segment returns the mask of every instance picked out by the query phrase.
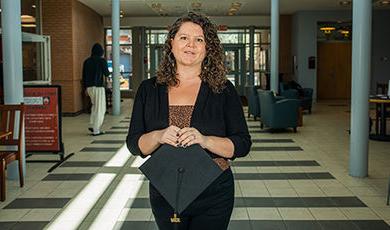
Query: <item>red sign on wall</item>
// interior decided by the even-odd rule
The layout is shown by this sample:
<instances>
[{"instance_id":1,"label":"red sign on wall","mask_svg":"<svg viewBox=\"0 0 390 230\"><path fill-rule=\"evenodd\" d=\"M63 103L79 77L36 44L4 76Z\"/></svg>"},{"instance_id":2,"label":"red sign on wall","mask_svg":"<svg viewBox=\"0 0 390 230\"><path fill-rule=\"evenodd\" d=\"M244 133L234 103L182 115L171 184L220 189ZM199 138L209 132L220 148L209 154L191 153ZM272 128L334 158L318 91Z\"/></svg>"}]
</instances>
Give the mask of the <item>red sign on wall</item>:
<instances>
[{"instance_id":1,"label":"red sign on wall","mask_svg":"<svg viewBox=\"0 0 390 230\"><path fill-rule=\"evenodd\" d=\"M32 87L24 87L24 104L26 105L25 126L25 144L27 152L42 151L61 152L61 138L59 104L59 87L44 87L34 86Z\"/></svg>"}]
</instances>

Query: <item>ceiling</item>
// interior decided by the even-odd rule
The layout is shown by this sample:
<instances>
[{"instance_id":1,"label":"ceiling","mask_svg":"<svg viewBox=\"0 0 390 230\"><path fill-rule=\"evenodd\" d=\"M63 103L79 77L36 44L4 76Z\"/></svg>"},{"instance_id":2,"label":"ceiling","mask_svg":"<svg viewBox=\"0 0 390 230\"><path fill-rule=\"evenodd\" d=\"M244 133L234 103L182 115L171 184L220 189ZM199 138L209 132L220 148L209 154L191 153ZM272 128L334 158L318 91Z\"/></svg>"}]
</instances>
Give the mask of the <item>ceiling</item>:
<instances>
[{"instance_id":1,"label":"ceiling","mask_svg":"<svg viewBox=\"0 0 390 230\"><path fill-rule=\"evenodd\" d=\"M136 17L175 16L179 16L189 11L200 12L209 16L227 16L230 8L235 7L231 4L236 4L236 9L238 1L238 9L235 14L239 16L249 16L270 15L270 4L271 0L120 0L120 7L125 17ZM351 10L351 5L344 6L340 4L340 0L280 0L280 14L292 14L298 11L339 10ZM78 0L94 10L101 15L106 16L111 16L111 0ZM381 7L378 0L373 0L374 8L385 8L389 9L389 5Z\"/></svg>"}]
</instances>

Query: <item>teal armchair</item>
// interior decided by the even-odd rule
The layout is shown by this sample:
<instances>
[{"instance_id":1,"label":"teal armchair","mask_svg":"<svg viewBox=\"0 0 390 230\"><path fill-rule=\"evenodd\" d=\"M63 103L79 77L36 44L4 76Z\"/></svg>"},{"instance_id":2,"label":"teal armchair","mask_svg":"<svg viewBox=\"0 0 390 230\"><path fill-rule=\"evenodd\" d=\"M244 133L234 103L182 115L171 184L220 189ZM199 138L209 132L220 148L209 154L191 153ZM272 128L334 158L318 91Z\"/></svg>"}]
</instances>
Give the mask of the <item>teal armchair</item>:
<instances>
[{"instance_id":1,"label":"teal armchair","mask_svg":"<svg viewBox=\"0 0 390 230\"><path fill-rule=\"evenodd\" d=\"M303 110L307 110L310 114L311 113L312 105L313 89L311 88L303 88L295 89L288 86L289 85L282 82L279 85L279 89L280 95L288 99L296 99L300 101L300 106L301 106Z\"/></svg>"},{"instance_id":2,"label":"teal armchair","mask_svg":"<svg viewBox=\"0 0 390 230\"><path fill-rule=\"evenodd\" d=\"M274 129L293 128L294 132L297 132L298 121L298 117L299 101L295 99L287 99L277 100L274 95L272 91L259 90L259 97L261 109L261 129L265 126Z\"/></svg>"}]
</instances>

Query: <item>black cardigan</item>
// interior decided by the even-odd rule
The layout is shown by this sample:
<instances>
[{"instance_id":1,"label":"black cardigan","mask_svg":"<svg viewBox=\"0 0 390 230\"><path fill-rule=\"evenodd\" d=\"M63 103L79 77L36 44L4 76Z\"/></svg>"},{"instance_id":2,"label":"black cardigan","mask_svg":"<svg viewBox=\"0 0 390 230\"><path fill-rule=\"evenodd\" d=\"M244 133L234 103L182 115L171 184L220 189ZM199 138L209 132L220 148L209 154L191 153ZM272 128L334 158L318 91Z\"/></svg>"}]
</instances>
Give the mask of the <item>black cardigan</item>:
<instances>
[{"instance_id":1,"label":"black cardigan","mask_svg":"<svg viewBox=\"0 0 390 230\"><path fill-rule=\"evenodd\" d=\"M228 137L234 143L234 154L233 158L246 156L249 152L251 145L251 138L249 134L242 107L240 99L234 87L230 81L227 81L226 88L220 93L214 93L206 83L202 81L198 96L195 103L190 126L195 128L202 134L208 136ZM156 78L151 78L142 82L138 90L134 101L132 115L127 140L127 147L133 155L138 155L145 157L141 152L138 145L139 138L144 134L152 131L166 128L169 126L168 115L169 111L168 94L167 85L156 84ZM212 153L208 151L211 157L221 157Z\"/></svg>"}]
</instances>

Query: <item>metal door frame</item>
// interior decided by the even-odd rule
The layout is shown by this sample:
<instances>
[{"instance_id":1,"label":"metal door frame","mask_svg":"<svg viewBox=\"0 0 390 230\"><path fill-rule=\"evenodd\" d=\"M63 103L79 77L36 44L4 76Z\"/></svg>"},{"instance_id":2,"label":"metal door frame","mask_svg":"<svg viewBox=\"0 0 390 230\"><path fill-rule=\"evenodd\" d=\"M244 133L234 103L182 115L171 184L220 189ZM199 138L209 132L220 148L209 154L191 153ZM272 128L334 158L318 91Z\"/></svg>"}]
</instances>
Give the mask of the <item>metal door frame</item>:
<instances>
[{"instance_id":1,"label":"metal door frame","mask_svg":"<svg viewBox=\"0 0 390 230\"><path fill-rule=\"evenodd\" d=\"M224 52L229 51L234 51L235 57L235 63L234 63L236 71L234 71L235 79L235 86L239 94L240 95L244 95L244 88L247 82L246 81L246 59L245 61L246 53L245 44L223 44L223 46Z\"/></svg>"},{"instance_id":2,"label":"metal door frame","mask_svg":"<svg viewBox=\"0 0 390 230\"><path fill-rule=\"evenodd\" d=\"M161 56L162 58L162 50L164 45L162 44L150 44L149 47L150 69L149 67L150 78L156 76L158 67L157 62L158 64L161 60L162 59L158 60L156 59L159 59L159 50L161 50Z\"/></svg>"},{"instance_id":3,"label":"metal door frame","mask_svg":"<svg viewBox=\"0 0 390 230\"><path fill-rule=\"evenodd\" d=\"M24 84L50 84L51 82L51 43L50 36L45 35L41 35L24 32L22 32L22 42L41 43L42 45L38 51L37 49L37 60L39 60L37 66L38 71L41 71L41 78L40 80L28 81L24 81Z\"/></svg>"}]
</instances>

